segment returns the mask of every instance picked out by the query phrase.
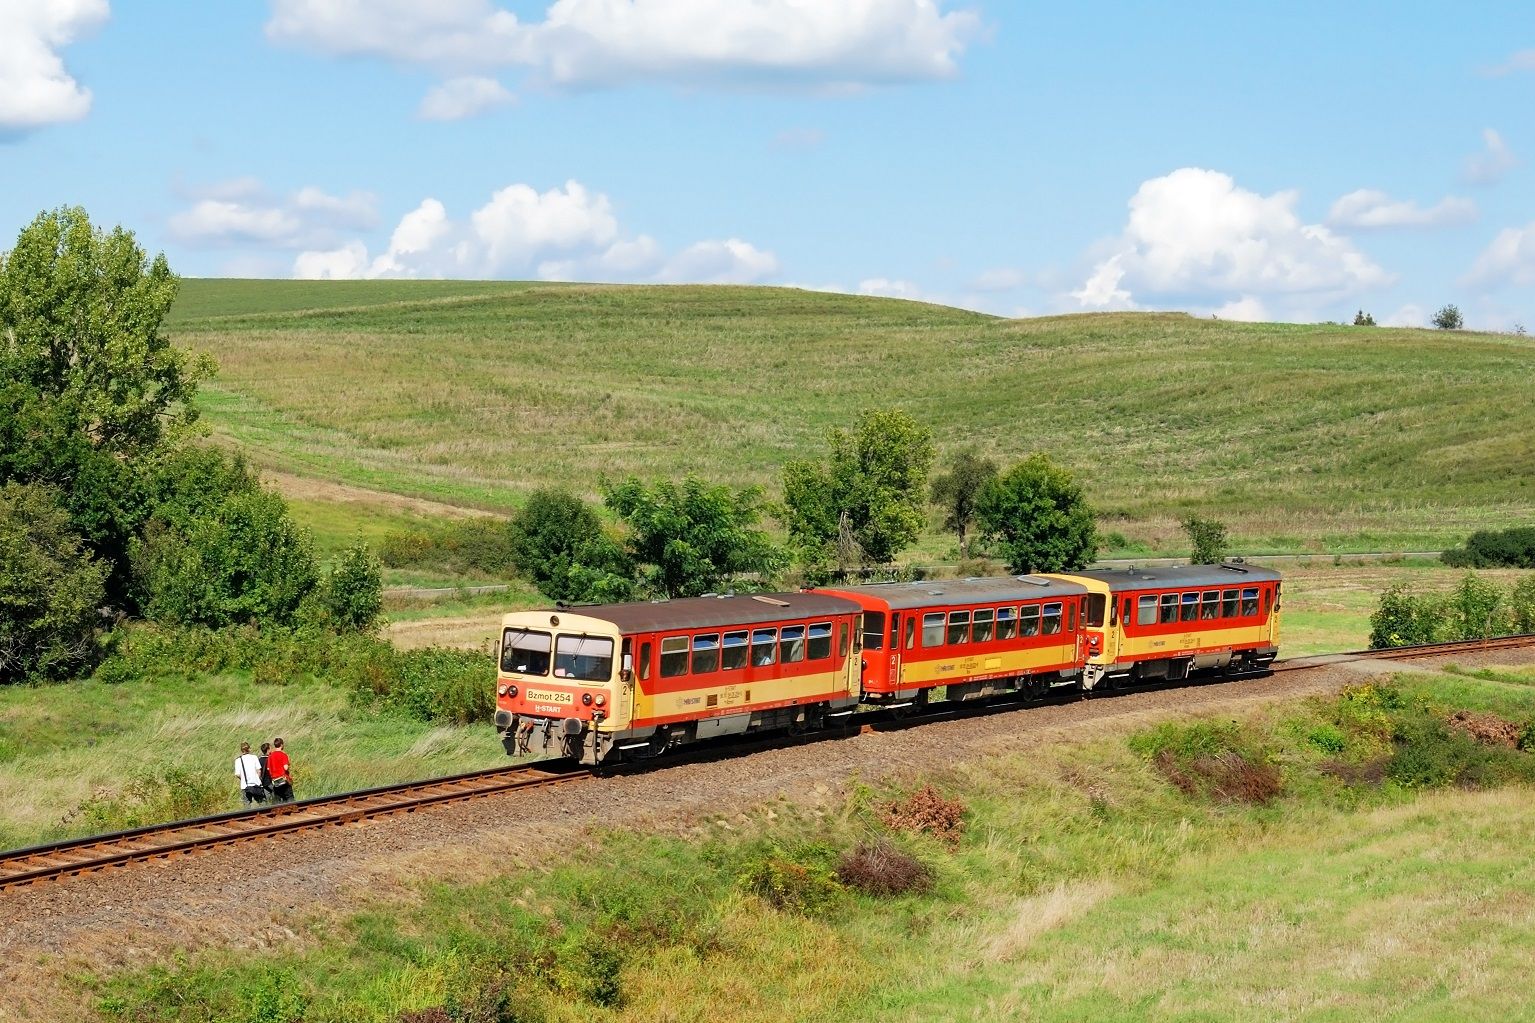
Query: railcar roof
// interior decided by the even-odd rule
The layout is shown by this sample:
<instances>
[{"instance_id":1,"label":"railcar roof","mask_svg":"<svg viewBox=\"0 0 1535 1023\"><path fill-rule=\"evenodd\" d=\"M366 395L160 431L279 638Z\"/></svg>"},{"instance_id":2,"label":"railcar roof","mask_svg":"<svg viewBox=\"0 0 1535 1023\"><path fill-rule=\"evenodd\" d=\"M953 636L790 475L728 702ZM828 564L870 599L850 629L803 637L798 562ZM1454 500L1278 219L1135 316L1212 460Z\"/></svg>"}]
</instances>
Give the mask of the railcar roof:
<instances>
[{"instance_id":1,"label":"railcar roof","mask_svg":"<svg viewBox=\"0 0 1535 1023\"><path fill-rule=\"evenodd\" d=\"M1063 579L1040 576L1007 576L997 577L868 584L821 591L859 594L877 598L886 602L892 610L902 610L970 603L1015 602L1084 594L1089 590L1080 584Z\"/></svg>"},{"instance_id":2,"label":"railcar roof","mask_svg":"<svg viewBox=\"0 0 1535 1023\"><path fill-rule=\"evenodd\" d=\"M1225 563L1218 565L1191 565L1117 569L1089 570L1066 573L1072 576L1095 579L1107 583L1111 592L1188 586L1195 587L1248 585L1282 580L1281 574L1275 570L1244 563Z\"/></svg>"},{"instance_id":3,"label":"railcar roof","mask_svg":"<svg viewBox=\"0 0 1535 1023\"><path fill-rule=\"evenodd\" d=\"M657 601L570 607L569 612L612 623L624 634L741 625L745 626L820 617L858 613L861 609L849 600L815 593L787 592L761 594L708 596Z\"/></svg>"}]
</instances>

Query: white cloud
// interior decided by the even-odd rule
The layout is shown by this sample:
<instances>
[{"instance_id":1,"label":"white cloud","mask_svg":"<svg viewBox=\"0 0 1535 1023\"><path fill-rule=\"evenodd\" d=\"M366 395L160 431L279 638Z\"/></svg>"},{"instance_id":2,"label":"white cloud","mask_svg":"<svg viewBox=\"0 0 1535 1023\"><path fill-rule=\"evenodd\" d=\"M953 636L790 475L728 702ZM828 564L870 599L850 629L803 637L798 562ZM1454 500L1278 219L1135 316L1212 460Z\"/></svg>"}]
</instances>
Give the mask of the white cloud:
<instances>
[{"instance_id":1,"label":"white cloud","mask_svg":"<svg viewBox=\"0 0 1535 1023\"><path fill-rule=\"evenodd\" d=\"M465 76L450 79L430 89L417 109L417 117L431 121L449 121L465 119L515 101L515 96L495 79L481 76Z\"/></svg>"},{"instance_id":2,"label":"white cloud","mask_svg":"<svg viewBox=\"0 0 1535 1023\"><path fill-rule=\"evenodd\" d=\"M860 280L855 293L862 295L896 298L914 301L934 301L918 284L905 280L878 277Z\"/></svg>"},{"instance_id":3,"label":"white cloud","mask_svg":"<svg viewBox=\"0 0 1535 1023\"><path fill-rule=\"evenodd\" d=\"M1385 192L1369 189L1360 189L1340 197L1332 206L1328 219L1330 226L1359 229L1381 229L1405 227L1435 227L1459 225L1475 220L1478 212L1475 202L1464 197L1448 196L1426 210L1411 200L1394 200Z\"/></svg>"},{"instance_id":4,"label":"white cloud","mask_svg":"<svg viewBox=\"0 0 1535 1023\"><path fill-rule=\"evenodd\" d=\"M1427 327L1429 323L1428 312L1421 306L1409 303L1401 307L1384 318L1381 322L1382 326L1405 327Z\"/></svg>"},{"instance_id":5,"label":"white cloud","mask_svg":"<svg viewBox=\"0 0 1535 1023\"><path fill-rule=\"evenodd\" d=\"M1370 261L1347 240L1322 226L1304 224L1293 210L1298 196L1291 190L1264 196L1238 187L1228 175L1205 169L1186 168L1144 182L1129 202L1130 216L1122 235L1109 244L1084 284L1070 294L1082 307L1102 309L1134 308L1146 298L1184 302L1261 300L1285 295L1290 302L1341 296L1392 282L1392 276Z\"/></svg>"},{"instance_id":6,"label":"white cloud","mask_svg":"<svg viewBox=\"0 0 1535 1023\"><path fill-rule=\"evenodd\" d=\"M1524 71L1535 71L1535 48L1514 52L1505 62L1484 69L1484 74L1496 77Z\"/></svg>"},{"instance_id":7,"label":"white cloud","mask_svg":"<svg viewBox=\"0 0 1535 1023\"><path fill-rule=\"evenodd\" d=\"M1489 127L1483 131L1484 147L1482 151L1467 158L1464 165L1463 176L1467 182L1479 185L1495 184L1520 162L1509 149L1499 133Z\"/></svg>"},{"instance_id":8,"label":"white cloud","mask_svg":"<svg viewBox=\"0 0 1535 1023\"><path fill-rule=\"evenodd\" d=\"M972 282L972 288L979 291L988 292L1015 290L1024 286L1027 282L1027 275L1020 269L1008 267L990 269L983 272Z\"/></svg>"},{"instance_id":9,"label":"white cloud","mask_svg":"<svg viewBox=\"0 0 1535 1023\"><path fill-rule=\"evenodd\" d=\"M1466 284L1491 290L1513 285L1523 287L1535 286L1535 221L1521 228L1509 228L1502 230L1479 256L1464 279Z\"/></svg>"},{"instance_id":10,"label":"white cloud","mask_svg":"<svg viewBox=\"0 0 1535 1023\"><path fill-rule=\"evenodd\" d=\"M109 16L108 0L5 0L0 5L0 130L25 131L53 123L79 120L89 112L93 95L70 75L58 51L103 23Z\"/></svg>"},{"instance_id":11,"label":"white cloud","mask_svg":"<svg viewBox=\"0 0 1535 1023\"><path fill-rule=\"evenodd\" d=\"M562 87L584 88L660 82L688 86L711 83L758 87L772 85L839 89L874 84L953 77L966 44L980 31L980 17L972 11L944 11L944 0L857 0L853 3L805 0L555 0L540 19L526 22L489 0L442 0L429 4L406 0L273 0L265 34L274 42L303 46L334 55L363 55L427 67L452 77L511 67L524 68L539 81Z\"/></svg>"},{"instance_id":12,"label":"white cloud","mask_svg":"<svg viewBox=\"0 0 1535 1023\"><path fill-rule=\"evenodd\" d=\"M1223 304L1213 312L1218 319L1248 322L1266 322L1273 320L1261 299L1251 296L1243 296L1238 299Z\"/></svg>"},{"instance_id":13,"label":"white cloud","mask_svg":"<svg viewBox=\"0 0 1535 1023\"><path fill-rule=\"evenodd\" d=\"M699 241L668 258L661 245L648 235L625 236L608 197L572 180L563 186L541 192L526 184L512 184L497 191L465 220L454 220L440 201L429 197L399 221L385 250L372 258L362 242L302 252L292 265L295 277L504 277L570 280L748 283L774 275L780 266L775 255L738 238Z\"/></svg>"},{"instance_id":14,"label":"white cloud","mask_svg":"<svg viewBox=\"0 0 1535 1023\"><path fill-rule=\"evenodd\" d=\"M337 197L311 185L285 197L273 196L256 179L242 178L216 184L192 193L193 205L171 216L169 223L170 234L179 241L198 246L221 247L255 244L282 248L314 247L333 240L339 230L372 227L377 221L374 197L366 193L355 192Z\"/></svg>"}]
</instances>

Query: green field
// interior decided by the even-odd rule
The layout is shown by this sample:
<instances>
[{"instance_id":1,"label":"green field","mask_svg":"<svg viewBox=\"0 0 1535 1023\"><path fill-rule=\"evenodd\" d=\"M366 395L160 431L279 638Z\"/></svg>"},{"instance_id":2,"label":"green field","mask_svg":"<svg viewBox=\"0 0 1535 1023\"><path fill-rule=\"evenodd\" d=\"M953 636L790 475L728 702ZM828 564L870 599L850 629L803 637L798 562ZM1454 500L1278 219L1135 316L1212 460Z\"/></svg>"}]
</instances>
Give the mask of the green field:
<instances>
[{"instance_id":1,"label":"green field","mask_svg":"<svg viewBox=\"0 0 1535 1023\"><path fill-rule=\"evenodd\" d=\"M1535 430L1532 339L1474 333L1213 321L1176 314L1108 314L1012 320L911 302L770 288L610 286L455 282L310 282L188 280L169 325L179 343L214 354L222 369L201 398L208 424L261 465L324 481L492 510L508 510L531 488L552 483L592 495L601 476L677 477L686 472L775 491L784 460L818 453L826 428L848 423L861 407L899 405L929 424L945 451L972 442L1003 461L1043 449L1079 473L1107 531L1157 550L1180 550L1177 517L1196 510L1227 520L1241 551L1439 549L1478 527L1530 521L1535 503L1528 439ZM918 554L939 555L948 544L935 531Z\"/></svg>"}]
</instances>

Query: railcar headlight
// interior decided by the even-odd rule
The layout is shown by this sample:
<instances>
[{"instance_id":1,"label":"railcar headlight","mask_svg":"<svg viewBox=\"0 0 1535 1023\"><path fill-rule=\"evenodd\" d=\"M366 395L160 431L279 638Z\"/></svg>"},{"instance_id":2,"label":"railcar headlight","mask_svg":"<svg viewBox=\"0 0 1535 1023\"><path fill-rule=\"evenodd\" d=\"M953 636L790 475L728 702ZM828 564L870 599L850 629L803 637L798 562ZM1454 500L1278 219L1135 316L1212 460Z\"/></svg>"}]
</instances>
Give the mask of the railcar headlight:
<instances>
[{"instance_id":1,"label":"railcar headlight","mask_svg":"<svg viewBox=\"0 0 1535 1023\"><path fill-rule=\"evenodd\" d=\"M595 702L598 707L605 706L606 698L604 694L598 694L595 698Z\"/></svg>"},{"instance_id":2,"label":"railcar headlight","mask_svg":"<svg viewBox=\"0 0 1535 1023\"><path fill-rule=\"evenodd\" d=\"M586 706L591 706L593 702L593 695L590 693L584 693L582 697L582 703Z\"/></svg>"},{"instance_id":3,"label":"railcar headlight","mask_svg":"<svg viewBox=\"0 0 1535 1023\"><path fill-rule=\"evenodd\" d=\"M506 686L506 695L511 698L515 698L518 694L518 687L514 684L510 684Z\"/></svg>"},{"instance_id":4,"label":"railcar headlight","mask_svg":"<svg viewBox=\"0 0 1535 1023\"><path fill-rule=\"evenodd\" d=\"M503 684L498 686L497 691L498 695L503 696L507 695L508 689L508 685Z\"/></svg>"}]
</instances>

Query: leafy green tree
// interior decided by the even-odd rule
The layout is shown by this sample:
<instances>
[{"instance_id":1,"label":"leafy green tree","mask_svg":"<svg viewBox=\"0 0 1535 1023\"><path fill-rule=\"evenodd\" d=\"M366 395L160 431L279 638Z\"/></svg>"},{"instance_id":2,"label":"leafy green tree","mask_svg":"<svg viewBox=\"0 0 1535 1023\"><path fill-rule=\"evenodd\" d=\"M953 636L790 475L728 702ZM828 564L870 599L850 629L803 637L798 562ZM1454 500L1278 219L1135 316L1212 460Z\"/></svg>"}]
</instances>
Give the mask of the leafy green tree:
<instances>
[{"instance_id":1,"label":"leafy green tree","mask_svg":"<svg viewBox=\"0 0 1535 1023\"><path fill-rule=\"evenodd\" d=\"M55 678L89 668L95 654L94 631L99 622L98 609L103 600L106 566L93 559L78 535L73 532L55 493L43 487L14 484L0 485L0 684L35 678Z\"/></svg>"},{"instance_id":2,"label":"leafy green tree","mask_svg":"<svg viewBox=\"0 0 1535 1023\"><path fill-rule=\"evenodd\" d=\"M0 256L0 480L45 483L58 489L75 528L112 571L108 596L119 599L127 588L126 555L130 537L145 519L145 503L135 487L143 477L145 463L163 452L197 415L191 398L212 365L173 347L161 328L176 294L177 282L162 255L150 261L131 233L119 227L107 232L93 227L83 209L75 207L43 213L21 231L14 248Z\"/></svg>"},{"instance_id":3,"label":"leafy green tree","mask_svg":"<svg viewBox=\"0 0 1535 1023\"><path fill-rule=\"evenodd\" d=\"M325 613L327 624L341 632L368 632L378 624L382 611L382 582L380 565L366 544L358 543L342 554L317 591L319 604Z\"/></svg>"},{"instance_id":4,"label":"leafy green tree","mask_svg":"<svg viewBox=\"0 0 1535 1023\"><path fill-rule=\"evenodd\" d=\"M1376 322L1371 314L1366 313L1362 310L1358 310L1352 324L1358 326L1377 326Z\"/></svg>"},{"instance_id":5,"label":"leafy green tree","mask_svg":"<svg viewBox=\"0 0 1535 1023\"><path fill-rule=\"evenodd\" d=\"M649 487L633 477L617 485L603 484L605 502L629 527L627 546L638 568L641 584L645 591L668 597L694 596L720 589L723 584L744 575L771 576L787 564L786 554L758 526L762 509L761 491L756 487L738 491L705 482L690 474L679 484L663 480Z\"/></svg>"},{"instance_id":6,"label":"leafy green tree","mask_svg":"<svg viewBox=\"0 0 1535 1023\"><path fill-rule=\"evenodd\" d=\"M1438 309L1430 321L1437 328L1447 330L1457 330L1463 328L1463 317L1457 306L1453 304L1448 304Z\"/></svg>"},{"instance_id":7,"label":"leafy green tree","mask_svg":"<svg viewBox=\"0 0 1535 1023\"><path fill-rule=\"evenodd\" d=\"M606 534L596 511L572 493L552 489L536 490L509 524L513 562L521 573L532 581L546 597L559 602L603 602L628 599L633 589L634 566L620 546Z\"/></svg>"},{"instance_id":8,"label":"leafy green tree","mask_svg":"<svg viewBox=\"0 0 1535 1023\"><path fill-rule=\"evenodd\" d=\"M1052 572L1083 568L1097 555L1098 543L1094 516L1082 490L1067 471L1041 453L1028 458L988 484L977 500L976 514L985 534L997 543L1011 573Z\"/></svg>"},{"instance_id":9,"label":"leafy green tree","mask_svg":"<svg viewBox=\"0 0 1535 1023\"><path fill-rule=\"evenodd\" d=\"M1520 634L1535 633L1535 575L1523 579L1515 585L1510 595L1509 602L1511 617L1510 626L1513 633Z\"/></svg>"},{"instance_id":10,"label":"leafy green tree","mask_svg":"<svg viewBox=\"0 0 1535 1023\"><path fill-rule=\"evenodd\" d=\"M931 497L944 511L944 527L957 535L960 558L969 557L969 532L974 520L976 500L987 484L997 476L998 466L993 460L980 456L974 447L958 450L949 463L949 470L933 479Z\"/></svg>"},{"instance_id":11,"label":"leafy green tree","mask_svg":"<svg viewBox=\"0 0 1535 1023\"><path fill-rule=\"evenodd\" d=\"M1509 611L1505 595L1497 585L1468 571L1444 603L1446 627L1450 638L1460 640L1482 639L1509 633Z\"/></svg>"},{"instance_id":12,"label":"leafy green tree","mask_svg":"<svg viewBox=\"0 0 1535 1023\"><path fill-rule=\"evenodd\" d=\"M918 537L924 524L928 477L936 453L930 431L901 409L863 410L853 432L836 429L829 433L830 457L825 465L800 459L786 464L783 471L785 518L790 537L809 565L833 561L842 572L853 564L887 564Z\"/></svg>"},{"instance_id":13,"label":"leafy green tree","mask_svg":"<svg viewBox=\"0 0 1535 1023\"><path fill-rule=\"evenodd\" d=\"M1217 520L1203 518L1196 515L1190 515L1181 520L1181 526L1190 539L1191 547L1190 564L1219 564L1226 554L1228 542L1226 526Z\"/></svg>"},{"instance_id":14,"label":"leafy green tree","mask_svg":"<svg viewBox=\"0 0 1535 1023\"><path fill-rule=\"evenodd\" d=\"M1434 642L1443 615L1432 598L1416 596L1409 592L1403 584L1395 584L1382 591L1376 610L1371 614L1369 648L1374 649L1425 644Z\"/></svg>"}]
</instances>

